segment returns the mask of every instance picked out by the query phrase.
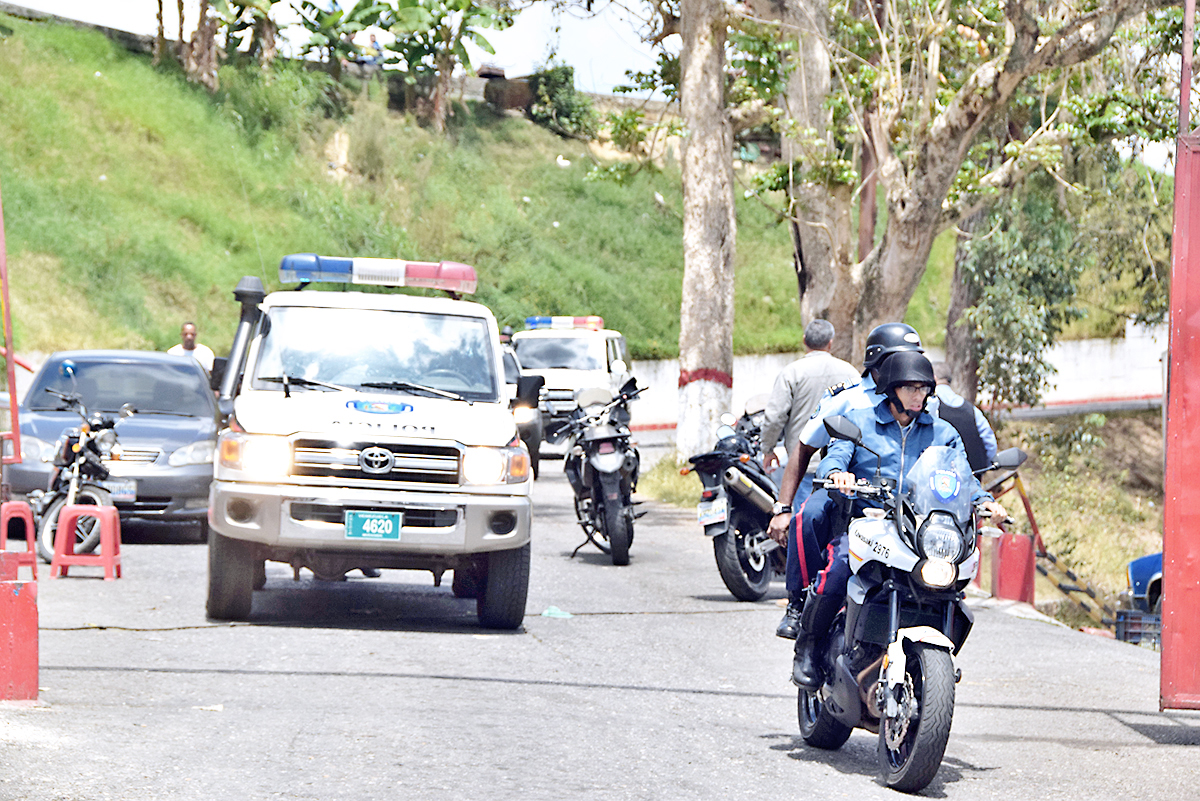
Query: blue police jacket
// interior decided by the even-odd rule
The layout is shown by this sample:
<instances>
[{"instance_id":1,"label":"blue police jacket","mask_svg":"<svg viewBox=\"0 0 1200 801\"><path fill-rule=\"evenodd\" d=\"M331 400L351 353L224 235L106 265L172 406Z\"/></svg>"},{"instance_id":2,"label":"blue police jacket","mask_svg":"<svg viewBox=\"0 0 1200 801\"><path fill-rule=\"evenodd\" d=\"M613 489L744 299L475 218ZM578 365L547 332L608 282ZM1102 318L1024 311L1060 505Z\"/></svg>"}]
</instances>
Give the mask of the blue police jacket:
<instances>
[{"instance_id":1,"label":"blue police jacket","mask_svg":"<svg viewBox=\"0 0 1200 801\"><path fill-rule=\"evenodd\" d=\"M965 462L966 454L958 433L950 424L925 412L920 413L906 433L891 412L885 396L871 409L849 409L842 414L861 429L863 444L880 455L878 461L881 476L899 481L899 491L904 491L903 479L925 449L934 445L948 446L962 453ZM871 479L875 474L877 462L875 455L847 440L833 439L829 445L826 456L818 465L816 476L823 480L834 472L850 472L859 478ZM984 490L974 477L973 501L977 503L992 500L992 496Z\"/></svg>"}]
</instances>

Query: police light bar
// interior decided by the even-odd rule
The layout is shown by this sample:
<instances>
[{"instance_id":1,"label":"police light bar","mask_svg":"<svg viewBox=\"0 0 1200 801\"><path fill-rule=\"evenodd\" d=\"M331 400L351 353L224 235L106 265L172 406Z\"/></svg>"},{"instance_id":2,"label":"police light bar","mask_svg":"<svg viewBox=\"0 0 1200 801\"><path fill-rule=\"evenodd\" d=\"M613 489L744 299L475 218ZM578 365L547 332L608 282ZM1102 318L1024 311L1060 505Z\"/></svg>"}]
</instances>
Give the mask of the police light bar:
<instances>
[{"instance_id":1,"label":"police light bar","mask_svg":"<svg viewBox=\"0 0 1200 801\"><path fill-rule=\"evenodd\" d=\"M604 328L604 322L602 317L593 315L581 317L561 316L535 316L527 317L525 321L526 329L582 329L599 330Z\"/></svg>"},{"instance_id":2,"label":"police light bar","mask_svg":"<svg viewBox=\"0 0 1200 801\"><path fill-rule=\"evenodd\" d=\"M328 257L311 254L292 254L284 257L281 261L279 275L281 282L330 282L399 287L414 287L436 289L452 292L474 294L477 286L477 275L470 265L445 261L438 263L391 259Z\"/></svg>"}]
</instances>

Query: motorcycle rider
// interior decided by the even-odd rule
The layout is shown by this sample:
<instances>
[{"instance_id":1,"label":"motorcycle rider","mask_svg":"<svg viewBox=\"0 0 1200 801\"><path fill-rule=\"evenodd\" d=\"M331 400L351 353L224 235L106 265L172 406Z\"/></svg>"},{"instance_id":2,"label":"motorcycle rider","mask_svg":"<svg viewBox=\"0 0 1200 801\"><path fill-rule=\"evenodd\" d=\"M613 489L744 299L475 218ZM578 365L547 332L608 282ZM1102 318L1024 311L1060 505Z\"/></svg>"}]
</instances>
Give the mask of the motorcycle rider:
<instances>
[{"instance_id":1,"label":"motorcycle rider","mask_svg":"<svg viewBox=\"0 0 1200 801\"><path fill-rule=\"evenodd\" d=\"M880 366L875 391L877 402L872 408L848 410L844 415L861 429L864 448L846 440L834 440L816 471L818 478L826 478L847 497L853 494L856 481L878 475L898 481L898 493L903 491L904 472L926 448L935 445L949 446L967 456L958 433L949 423L933 417L926 410L926 403L936 385L931 363L921 352L902 351L889 354ZM847 529L840 525L825 548L825 565L818 574L802 612L793 665L793 683L812 691L820 686L821 677L813 657L820 633L825 632L843 603L850 574ZM1003 519L1006 511L973 479L973 501L992 514L994 519ZM803 517L804 539L819 541L828 535L814 530L814 526L825 525L827 516L818 515L806 505ZM870 503L860 499L853 502L856 511Z\"/></svg>"},{"instance_id":2,"label":"motorcycle rider","mask_svg":"<svg viewBox=\"0 0 1200 801\"><path fill-rule=\"evenodd\" d=\"M924 353L919 335L914 328L902 322L880 324L869 333L866 343L861 381L854 385L840 385L825 396L801 431L798 442L792 450L781 481L779 499L789 499L794 496L813 454L831 442L823 424L824 419L854 409L874 407L880 398L875 393L876 379L881 362L892 353L907 351ZM777 503L768 528L768 535L778 543L788 545L785 579L789 602L776 631L778 637L796 639L800 623L802 593L821 564L821 553L829 540L799 541L801 511L807 509L815 512L819 507L823 519L830 519L837 514L837 504L825 490L817 490L806 499L799 510L789 504ZM832 526L822 525L819 530L828 532Z\"/></svg>"}]
</instances>

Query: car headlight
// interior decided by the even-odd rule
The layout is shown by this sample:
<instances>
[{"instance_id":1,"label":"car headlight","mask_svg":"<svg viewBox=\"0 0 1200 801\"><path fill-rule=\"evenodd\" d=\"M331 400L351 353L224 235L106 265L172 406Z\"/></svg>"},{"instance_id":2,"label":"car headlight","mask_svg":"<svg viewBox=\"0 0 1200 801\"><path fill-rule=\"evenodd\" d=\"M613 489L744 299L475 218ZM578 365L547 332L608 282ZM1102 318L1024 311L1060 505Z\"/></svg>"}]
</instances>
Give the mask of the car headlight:
<instances>
[{"instance_id":1,"label":"car headlight","mask_svg":"<svg viewBox=\"0 0 1200 801\"><path fill-rule=\"evenodd\" d=\"M51 462L56 454L55 445L35 437L22 434L20 438L22 450L22 461Z\"/></svg>"},{"instance_id":2,"label":"car headlight","mask_svg":"<svg viewBox=\"0 0 1200 801\"><path fill-rule=\"evenodd\" d=\"M539 416L540 412L535 408L523 406L519 406L512 409L514 420L517 425L526 425L533 422Z\"/></svg>"},{"instance_id":3,"label":"car headlight","mask_svg":"<svg viewBox=\"0 0 1200 801\"><path fill-rule=\"evenodd\" d=\"M919 545L924 556L930 559L938 559L957 562L963 553L963 536L951 516L940 513L932 513L922 526L919 535Z\"/></svg>"},{"instance_id":4,"label":"car headlight","mask_svg":"<svg viewBox=\"0 0 1200 801\"><path fill-rule=\"evenodd\" d=\"M214 456L215 446L212 440L204 440L194 442L176 450L169 456L168 464L175 467L188 465L212 463Z\"/></svg>"},{"instance_id":5,"label":"car headlight","mask_svg":"<svg viewBox=\"0 0 1200 801\"><path fill-rule=\"evenodd\" d=\"M510 483L521 483L530 477L530 457L525 445L515 437L510 445L502 448L482 447L472 447L464 450L461 471L463 484L482 485L494 485Z\"/></svg>"},{"instance_id":6,"label":"car headlight","mask_svg":"<svg viewBox=\"0 0 1200 801\"><path fill-rule=\"evenodd\" d=\"M250 473L255 478L268 478L288 475L291 469L292 455L290 442L287 438L265 435L254 435L241 432L226 432L219 441L219 467Z\"/></svg>"}]
</instances>

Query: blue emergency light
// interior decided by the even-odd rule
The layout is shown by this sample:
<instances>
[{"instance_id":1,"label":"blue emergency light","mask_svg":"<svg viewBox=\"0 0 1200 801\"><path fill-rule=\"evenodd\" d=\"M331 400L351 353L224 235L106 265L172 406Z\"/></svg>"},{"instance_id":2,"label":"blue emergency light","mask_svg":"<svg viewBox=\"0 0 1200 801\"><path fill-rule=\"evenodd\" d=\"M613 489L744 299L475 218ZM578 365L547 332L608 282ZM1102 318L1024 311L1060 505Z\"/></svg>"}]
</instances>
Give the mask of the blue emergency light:
<instances>
[{"instance_id":1,"label":"blue emergency light","mask_svg":"<svg viewBox=\"0 0 1200 801\"><path fill-rule=\"evenodd\" d=\"M279 274L281 282L288 283L329 282L398 287L415 287L435 289L458 293L475 294L478 279L472 266L454 262L423 262L392 259L331 257L308 253L285 256L281 261Z\"/></svg>"}]
</instances>

